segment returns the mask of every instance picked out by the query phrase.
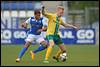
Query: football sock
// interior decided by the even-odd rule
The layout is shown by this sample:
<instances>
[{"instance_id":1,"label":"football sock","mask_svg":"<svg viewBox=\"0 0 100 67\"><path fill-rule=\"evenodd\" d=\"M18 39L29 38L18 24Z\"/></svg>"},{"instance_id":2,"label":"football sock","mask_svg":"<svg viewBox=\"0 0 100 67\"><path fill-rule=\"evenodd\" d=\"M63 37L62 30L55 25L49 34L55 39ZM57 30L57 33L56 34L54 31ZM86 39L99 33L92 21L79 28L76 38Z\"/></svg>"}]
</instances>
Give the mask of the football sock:
<instances>
[{"instance_id":1,"label":"football sock","mask_svg":"<svg viewBox=\"0 0 100 67\"><path fill-rule=\"evenodd\" d=\"M60 48L59 48L55 56L57 59L59 56L62 52Z\"/></svg>"},{"instance_id":2,"label":"football sock","mask_svg":"<svg viewBox=\"0 0 100 67\"><path fill-rule=\"evenodd\" d=\"M52 49L53 48L49 46L46 53L45 60L48 60L49 55L50 56Z\"/></svg>"},{"instance_id":3,"label":"football sock","mask_svg":"<svg viewBox=\"0 0 100 67\"><path fill-rule=\"evenodd\" d=\"M21 58L24 54L26 52L27 48L24 47L21 51L18 56L18 58Z\"/></svg>"},{"instance_id":4,"label":"football sock","mask_svg":"<svg viewBox=\"0 0 100 67\"><path fill-rule=\"evenodd\" d=\"M46 47L42 45L41 45L35 50L32 51L35 53L36 53L45 49L46 49Z\"/></svg>"}]
</instances>

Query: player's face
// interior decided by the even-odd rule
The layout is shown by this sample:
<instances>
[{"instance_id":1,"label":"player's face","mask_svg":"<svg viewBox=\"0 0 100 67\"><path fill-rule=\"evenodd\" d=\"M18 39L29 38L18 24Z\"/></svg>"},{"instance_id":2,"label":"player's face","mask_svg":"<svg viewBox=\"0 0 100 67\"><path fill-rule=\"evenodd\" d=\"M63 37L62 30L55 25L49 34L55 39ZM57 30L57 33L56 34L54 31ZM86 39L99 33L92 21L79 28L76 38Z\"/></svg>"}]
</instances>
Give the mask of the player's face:
<instances>
[{"instance_id":1,"label":"player's face","mask_svg":"<svg viewBox=\"0 0 100 67\"><path fill-rule=\"evenodd\" d=\"M35 12L34 14L36 19L39 19L41 14L41 12Z\"/></svg>"},{"instance_id":2,"label":"player's face","mask_svg":"<svg viewBox=\"0 0 100 67\"><path fill-rule=\"evenodd\" d=\"M63 9L58 8L57 11L57 15L60 17L63 15L64 11Z\"/></svg>"}]
</instances>

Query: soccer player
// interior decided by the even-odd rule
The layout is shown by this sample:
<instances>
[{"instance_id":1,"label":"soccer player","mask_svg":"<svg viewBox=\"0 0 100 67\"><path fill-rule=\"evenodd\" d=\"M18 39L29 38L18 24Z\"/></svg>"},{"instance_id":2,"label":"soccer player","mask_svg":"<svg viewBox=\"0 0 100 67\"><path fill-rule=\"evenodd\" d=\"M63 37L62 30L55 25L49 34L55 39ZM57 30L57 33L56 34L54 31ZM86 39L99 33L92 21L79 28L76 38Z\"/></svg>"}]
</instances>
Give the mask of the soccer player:
<instances>
[{"instance_id":1,"label":"soccer player","mask_svg":"<svg viewBox=\"0 0 100 67\"><path fill-rule=\"evenodd\" d=\"M24 54L27 50L31 43L32 43L35 39L37 43L38 42L41 46L40 46L35 50L34 51L30 51L30 53L33 61L34 59L34 53L36 53L36 52L44 50L47 46L48 44L43 37L43 36L40 35L42 31L44 31L48 28L46 28L44 23L46 22L43 22L44 17L41 17L41 13L39 9L35 9L34 14L34 16L29 18L30 19L26 20L27 21L21 24L23 25L20 25L24 28L27 28L28 23L30 26L30 30L26 33L28 34L26 40L25 38L26 44L25 42L24 47L19 54L17 60L16 58L16 62L20 62L21 59Z\"/></svg>"},{"instance_id":2,"label":"soccer player","mask_svg":"<svg viewBox=\"0 0 100 67\"><path fill-rule=\"evenodd\" d=\"M58 6L56 10L56 13L55 14L51 13L47 13L44 8L45 8L43 5L42 10L42 14L46 17L48 18L48 25L46 33L46 38L47 38L49 42L49 47L48 45L47 51L45 57L44 63L49 63L48 59L51 53L52 49L54 45L54 44L58 45L60 49L58 50L60 51L58 51L56 56L54 56L54 59L58 60L58 55L59 57L60 53L67 53L63 43L62 42L60 37L58 33L59 29L59 26L62 25L67 28L67 27L71 27L77 29L77 27L63 22L61 18L61 16L62 16L64 12L64 8L62 6Z\"/></svg>"}]
</instances>

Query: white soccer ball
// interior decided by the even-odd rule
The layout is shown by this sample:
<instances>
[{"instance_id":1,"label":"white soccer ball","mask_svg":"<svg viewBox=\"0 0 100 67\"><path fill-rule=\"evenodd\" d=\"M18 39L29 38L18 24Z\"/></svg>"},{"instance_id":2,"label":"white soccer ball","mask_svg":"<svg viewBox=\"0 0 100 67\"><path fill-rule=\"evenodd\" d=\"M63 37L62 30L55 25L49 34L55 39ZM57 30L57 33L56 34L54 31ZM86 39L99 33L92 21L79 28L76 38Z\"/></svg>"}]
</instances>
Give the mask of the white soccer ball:
<instances>
[{"instance_id":1,"label":"white soccer ball","mask_svg":"<svg viewBox=\"0 0 100 67\"><path fill-rule=\"evenodd\" d=\"M60 53L59 60L64 62L65 61L67 60L67 53L62 53L61 55Z\"/></svg>"}]
</instances>

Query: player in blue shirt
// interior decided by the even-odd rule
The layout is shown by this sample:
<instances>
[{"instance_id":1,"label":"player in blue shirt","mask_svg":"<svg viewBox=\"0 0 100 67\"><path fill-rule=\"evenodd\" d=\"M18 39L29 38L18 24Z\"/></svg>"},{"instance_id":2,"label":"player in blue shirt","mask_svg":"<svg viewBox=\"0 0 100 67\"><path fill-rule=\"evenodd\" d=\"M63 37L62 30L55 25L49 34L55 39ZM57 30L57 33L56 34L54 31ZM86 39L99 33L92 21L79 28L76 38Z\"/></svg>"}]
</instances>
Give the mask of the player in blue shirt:
<instances>
[{"instance_id":1,"label":"player in blue shirt","mask_svg":"<svg viewBox=\"0 0 100 67\"><path fill-rule=\"evenodd\" d=\"M34 16L29 18L30 19L26 20L27 21L21 24L23 25L20 25L24 28L27 28L28 23L30 26L30 30L26 33L28 34L26 40L25 38L26 43L25 43L24 47L19 54L17 60L16 58L16 62L20 62L21 59L24 54L25 53L32 42L32 41L36 40L36 42L37 42L42 46L39 46L36 50L32 51L30 51L32 59L33 61L34 57L34 53L36 53L36 52L44 50L47 46L48 44L45 40L42 35L40 35L42 31L44 31L48 28L44 27L47 25L43 24L47 22L43 22L44 18L45 17L41 17L41 13L40 10L35 10L34 12Z\"/></svg>"}]
</instances>

